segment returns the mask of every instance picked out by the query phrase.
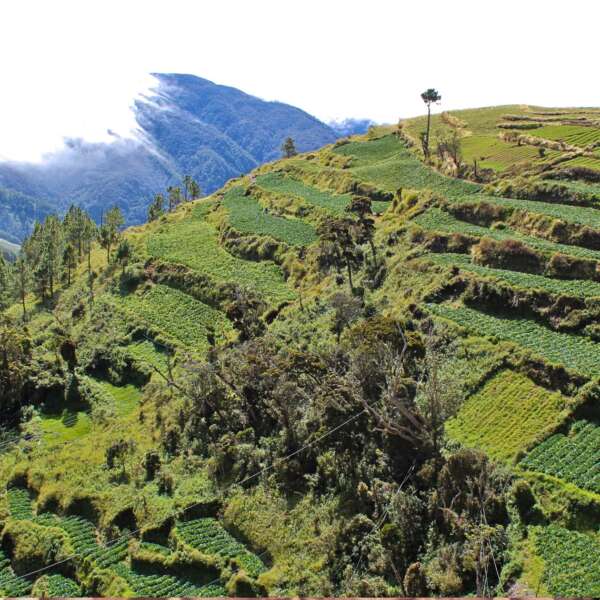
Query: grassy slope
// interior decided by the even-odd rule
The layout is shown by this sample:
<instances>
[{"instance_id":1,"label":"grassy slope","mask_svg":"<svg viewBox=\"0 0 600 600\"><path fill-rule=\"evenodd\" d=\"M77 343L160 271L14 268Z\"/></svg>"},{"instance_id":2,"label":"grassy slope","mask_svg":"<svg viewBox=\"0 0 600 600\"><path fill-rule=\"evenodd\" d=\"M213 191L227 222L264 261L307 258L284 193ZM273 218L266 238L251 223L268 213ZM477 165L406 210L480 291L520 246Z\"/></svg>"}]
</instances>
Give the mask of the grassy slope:
<instances>
[{"instance_id":1,"label":"grassy slope","mask_svg":"<svg viewBox=\"0 0 600 600\"><path fill-rule=\"evenodd\" d=\"M563 251L580 257L600 258L598 251L556 244L504 229L471 226L447 215L439 204L417 217L406 190L430 190L452 201L486 200L600 228L600 219L593 210L543 203L484 197L479 185L446 177L424 166L394 135L385 135L377 139L359 138L333 149L333 154L348 161L347 165L328 160L332 149L324 150L322 162L304 157L263 167L256 179L245 178L236 185L255 186L273 194L269 201L285 209L290 201L340 216L351 199L347 182L365 182L390 193L404 188L403 200L376 219L376 243L387 252L388 277L379 291L366 291L367 299L385 313L401 316L412 306L421 305L447 281L447 273L439 265L454 264L479 276L494 277L515 288L539 287L553 294L570 293L580 297L597 295L597 282L571 282L473 266L466 256L434 256L431 261L412 261L414 248L405 233L413 223L434 231L464 232L508 239L523 239L546 252ZM105 420L94 420L81 406L67 413L41 415L46 434L55 434L61 443L29 444L30 454L25 462L18 453L6 453L0 462L0 474L4 480L24 471L40 505L50 499L64 509L81 497L90 499L100 511L100 524L105 527L127 508L133 508L140 527L159 522L177 506L215 497L202 460L174 461L165 467L176 483L173 497L157 494L156 482L146 482L141 467L147 452L156 448L156 415L159 411L144 392L130 383L124 388L101 382L101 388L113 398L117 410ZM271 261L250 261L229 253L222 240L223 223L245 234L274 237L295 248L314 242L314 227L321 213L284 218L261 209L257 201L230 187L221 200L218 196L189 205L155 223L133 229L128 233L141 258L156 257L172 265L183 265L217 283L238 283L252 288L272 305L297 298L292 280L286 281L283 268ZM238 490L225 507L225 522L274 558L274 568L260 577L272 592L299 593L308 579L318 589L323 566L334 549L335 500L318 503L307 496L291 508L283 495L260 487L249 494ZM510 463L569 416L569 403L555 390L546 389L516 370L503 370L470 396L448 429L454 438ZM495 341L505 339L517 344L526 355L541 356L542 369L559 362L586 375L599 375L600 347L591 338L553 331L526 318L503 319L461 305L460 297L451 304L432 305L429 312L472 326L472 337L460 340L473 381L485 377L511 353ZM190 350L202 355L208 348L207 334L214 329L217 342L236 337L223 312L200 302L182 290L151 284L131 292L116 291L109 275L99 281L98 296L128 309L132 324L142 322L172 342L180 359ZM533 108L511 106L452 113L465 124L467 149L475 156L483 147L495 150L488 160L502 168L531 156L531 148L508 147L496 141L496 123L506 114L532 114ZM298 347L332 340L329 312L320 304L300 313L294 303L270 326L275 334L297 341ZM167 357L158 341L139 337L123 344L123 350L141 363L166 370ZM105 468L106 451L119 435L135 443L126 467L130 480L122 480ZM550 556L529 544L530 562L551 590L571 589L555 586L544 561ZM309 276L304 285L309 299L330 292L334 283ZM40 339L55 318L42 308L31 325ZM123 571L127 584L146 594L153 583ZM408 133L418 132L423 119L407 123ZM99 270L106 268L102 251L93 256ZM577 477L557 472L566 482L578 484ZM441 130L440 117L434 117L434 136ZM293 178L280 171L290 164L294 169ZM557 476L555 466L536 469ZM322 534L315 538L314 531L317 521Z\"/></svg>"}]
</instances>

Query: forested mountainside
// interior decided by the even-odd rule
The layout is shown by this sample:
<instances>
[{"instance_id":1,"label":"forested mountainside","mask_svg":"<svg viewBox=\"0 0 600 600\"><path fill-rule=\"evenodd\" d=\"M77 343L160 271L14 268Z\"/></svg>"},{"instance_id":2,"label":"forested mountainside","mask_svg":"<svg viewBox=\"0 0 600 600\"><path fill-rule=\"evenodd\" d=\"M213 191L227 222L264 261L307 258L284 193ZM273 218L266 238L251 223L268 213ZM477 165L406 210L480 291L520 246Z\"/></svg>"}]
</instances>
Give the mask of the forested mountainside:
<instances>
[{"instance_id":1,"label":"forested mountainside","mask_svg":"<svg viewBox=\"0 0 600 600\"><path fill-rule=\"evenodd\" d=\"M155 194L178 181L186 174L196 178L205 193L212 193L229 179L245 173L263 163L281 156L281 146L286 137L292 137L300 151L315 149L334 141L339 136L331 128L300 109L278 102L267 102L231 87L222 86L196 76L156 73L157 86L153 93L135 102L134 111L139 130L135 139L116 138L110 143L90 143L80 140L68 140L64 149L49 155L40 163L0 162L0 236L17 243L32 231L33 222L46 214L45 207L63 214L72 203L84 208L99 224L103 211L115 204L120 207L128 224L144 223L147 208Z\"/></svg>"},{"instance_id":2,"label":"forested mountainside","mask_svg":"<svg viewBox=\"0 0 600 600\"><path fill-rule=\"evenodd\" d=\"M4 419L0 474L5 490L0 502L1 537L0 590L3 594L179 596L184 595L515 595L600 596L600 199L597 110L509 106L448 113L433 117L431 137L422 135L423 119L410 120L260 167L209 196L184 203L170 212L155 211L147 224L120 231L118 211L112 211L98 239L90 218L73 208L64 222L50 216L25 244L19 262L0 268L0 300L5 308L0 333L0 390Z\"/></svg>"}]
</instances>

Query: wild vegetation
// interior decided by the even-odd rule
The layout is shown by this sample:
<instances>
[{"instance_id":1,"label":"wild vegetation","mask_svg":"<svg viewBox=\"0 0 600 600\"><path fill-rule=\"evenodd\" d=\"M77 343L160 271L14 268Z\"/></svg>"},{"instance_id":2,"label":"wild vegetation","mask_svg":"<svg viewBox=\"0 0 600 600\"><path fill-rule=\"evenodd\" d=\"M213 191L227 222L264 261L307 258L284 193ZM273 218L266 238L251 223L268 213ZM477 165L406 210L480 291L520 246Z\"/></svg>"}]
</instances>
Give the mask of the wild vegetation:
<instances>
[{"instance_id":1,"label":"wild vegetation","mask_svg":"<svg viewBox=\"0 0 600 600\"><path fill-rule=\"evenodd\" d=\"M592 112L512 106L430 115L391 126L379 126L316 152L298 153L293 139L279 141L284 158L237 179L205 199L192 178L152 199L146 225L124 230L119 209L109 210L100 229L85 212L73 207L64 217L50 215L37 225L15 259L0 260L0 398L2 409L0 472L5 491L0 500L0 591L5 594L132 596L441 595L536 593L598 596L598 401L600 389L600 230L598 181L592 171L566 167L571 161L593 157L588 138L549 135L558 126L576 136L595 126ZM422 95L428 109L441 100L433 88Z\"/></svg>"}]
</instances>

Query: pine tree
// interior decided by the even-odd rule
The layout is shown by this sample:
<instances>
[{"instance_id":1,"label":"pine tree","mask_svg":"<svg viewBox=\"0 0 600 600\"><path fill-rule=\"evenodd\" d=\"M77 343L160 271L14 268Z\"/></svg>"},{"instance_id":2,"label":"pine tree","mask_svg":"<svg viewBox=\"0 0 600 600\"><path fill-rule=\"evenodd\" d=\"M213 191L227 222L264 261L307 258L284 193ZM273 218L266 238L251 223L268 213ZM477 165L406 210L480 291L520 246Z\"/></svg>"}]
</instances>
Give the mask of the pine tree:
<instances>
[{"instance_id":1,"label":"pine tree","mask_svg":"<svg viewBox=\"0 0 600 600\"><path fill-rule=\"evenodd\" d=\"M11 266L0 253L0 312L11 305L13 297L13 275Z\"/></svg>"},{"instance_id":2,"label":"pine tree","mask_svg":"<svg viewBox=\"0 0 600 600\"><path fill-rule=\"evenodd\" d=\"M42 286L42 299L45 294L43 290L47 289L50 299L54 298L55 285L59 277L62 265L64 242L62 223L56 215L51 215L46 218L42 228L42 244L39 263L36 275L41 278Z\"/></svg>"},{"instance_id":3,"label":"pine tree","mask_svg":"<svg viewBox=\"0 0 600 600\"><path fill-rule=\"evenodd\" d=\"M76 252L72 244L73 243L68 242L65 247L63 254L63 264L66 274L67 282L67 286L71 286L72 273L77 265L76 258Z\"/></svg>"},{"instance_id":4,"label":"pine tree","mask_svg":"<svg viewBox=\"0 0 600 600\"><path fill-rule=\"evenodd\" d=\"M15 288L16 290L22 305L23 315L23 319L27 320L26 298L31 286L31 273L29 265L24 255L20 255L15 262L14 274L15 272Z\"/></svg>"},{"instance_id":5,"label":"pine tree","mask_svg":"<svg viewBox=\"0 0 600 600\"><path fill-rule=\"evenodd\" d=\"M290 158L298 154L296 149L294 141L291 137L287 137L282 146L282 150L284 158Z\"/></svg>"},{"instance_id":6,"label":"pine tree","mask_svg":"<svg viewBox=\"0 0 600 600\"><path fill-rule=\"evenodd\" d=\"M182 201L182 193L180 188L171 186L167 188L168 196L168 202L169 202L168 206L169 212L173 211Z\"/></svg>"},{"instance_id":7,"label":"pine tree","mask_svg":"<svg viewBox=\"0 0 600 600\"><path fill-rule=\"evenodd\" d=\"M148 221L151 222L156 220L164 214L164 196L160 193L155 195L154 199L150 205L148 209Z\"/></svg>"},{"instance_id":8,"label":"pine tree","mask_svg":"<svg viewBox=\"0 0 600 600\"><path fill-rule=\"evenodd\" d=\"M125 270L128 263L131 258L133 253L133 249L130 243L127 239L122 239L118 247L116 255L116 259L122 266L122 272L124 276Z\"/></svg>"},{"instance_id":9,"label":"pine tree","mask_svg":"<svg viewBox=\"0 0 600 600\"><path fill-rule=\"evenodd\" d=\"M124 223L124 219L121 211L119 207L115 206L106 213L103 224L100 229L100 243L107 251L107 263L110 263L110 256L111 248L118 242L120 234L120 228Z\"/></svg>"},{"instance_id":10,"label":"pine tree","mask_svg":"<svg viewBox=\"0 0 600 600\"><path fill-rule=\"evenodd\" d=\"M197 199L201 197L202 195L202 191L200 186L196 181L192 179L190 186L190 199Z\"/></svg>"},{"instance_id":11,"label":"pine tree","mask_svg":"<svg viewBox=\"0 0 600 600\"><path fill-rule=\"evenodd\" d=\"M71 205L65 216L63 223L65 231L65 237L67 241L71 243L77 252L78 261L82 261L83 251L83 235L86 223L86 219L90 218L84 210L77 206Z\"/></svg>"}]
</instances>

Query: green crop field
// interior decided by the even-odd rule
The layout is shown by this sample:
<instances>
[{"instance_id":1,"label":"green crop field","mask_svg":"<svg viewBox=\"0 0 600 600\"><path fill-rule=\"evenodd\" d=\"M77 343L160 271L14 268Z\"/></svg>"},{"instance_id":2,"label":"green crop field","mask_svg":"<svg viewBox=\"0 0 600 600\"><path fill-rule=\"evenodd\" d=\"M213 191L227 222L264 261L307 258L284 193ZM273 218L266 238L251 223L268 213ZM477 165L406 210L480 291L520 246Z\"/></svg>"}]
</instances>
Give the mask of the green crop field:
<instances>
[{"instance_id":1,"label":"green crop field","mask_svg":"<svg viewBox=\"0 0 600 600\"><path fill-rule=\"evenodd\" d=\"M586 375L600 375L600 344L596 343L585 337L554 331L531 320L519 317L497 316L484 313L464 306L456 307L439 304L428 304L427 307L433 314L453 321L478 335L482 335L516 343L552 363L560 364Z\"/></svg>"},{"instance_id":2,"label":"green crop field","mask_svg":"<svg viewBox=\"0 0 600 600\"><path fill-rule=\"evenodd\" d=\"M50 575L44 575L36 580L33 591L35 595L51 598L79 597L81 594L80 586L75 581L60 574L52 574Z\"/></svg>"},{"instance_id":3,"label":"green crop field","mask_svg":"<svg viewBox=\"0 0 600 600\"><path fill-rule=\"evenodd\" d=\"M282 271L277 265L269 261L255 262L233 256L220 246L217 231L211 226L196 216L183 221L166 225L148 238L147 247L150 255L175 263L185 265L194 270L212 277L217 281L232 282L252 288L269 301L277 303L294 298L294 294L285 283Z\"/></svg>"},{"instance_id":4,"label":"green crop field","mask_svg":"<svg viewBox=\"0 0 600 600\"><path fill-rule=\"evenodd\" d=\"M10 560L6 555L2 549L0 549L0 594L5 597L20 597L28 595L31 590L32 586L31 582L28 579L17 577L12 568Z\"/></svg>"},{"instance_id":5,"label":"green crop field","mask_svg":"<svg viewBox=\"0 0 600 600\"><path fill-rule=\"evenodd\" d=\"M556 525L550 525L546 527L537 527L531 528L537 551L544 561L543 580L550 593L559 597L581 597L596 598L600 597L600 541L596 538L560 527Z\"/></svg>"},{"instance_id":6,"label":"green crop field","mask_svg":"<svg viewBox=\"0 0 600 600\"><path fill-rule=\"evenodd\" d=\"M497 374L463 404L456 417L447 423L447 430L450 437L469 447L475 447L483 450L495 458L506 460L510 460L536 440L545 429L560 422L563 418L562 411L565 406L565 400L559 393L549 391L539 386L520 373L505 370Z\"/></svg>"},{"instance_id":7,"label":"green crop field","mask_svg":"<svg viewBox=\"0 0 600 600\"><path fill-rule=\"evenodd\" d=\"M11 518L18 520L29 520L33 517L32 505L32 501L28 490L21 488L9 488L7 491L7 497Z\"/></svg>"},{"instance_id":8,"label":"green crop field","mask_svg":"<svg viewBox=\"0 0 600 600\"><path fill-rule=\"evenodd\" d=\"M528 273L486 267L472 263L470 257L466 255L451 253L442 253L438 254L428 254L426 258L436 264L448 266L455 266L465 271L488 278L495 278L512 286L526 290L539 289L553 294L580 297L600 297L600 283L589 280L568 280L556 279Z\"/></svg>"},{"instance_id":9,"label":"green crop field","mask_svg":"<svg viewBox=\"0 0 600 600\"><path fill-rule=\"evenodd\" d=\"M176 528L177 535L182 541L206 554L215 554L227 559L234 559L249 575L256 577L266 570L260 558L248 551L244 545L239 542L226 531L215 518L202 518L195 520L179 523Z\"/></svg>"},{"instance_id":10,"label":"green crop field","mask_svg":"<svg viewBox=\"0 0 600 600\"><path fill-rule=\"evenodd\" d=\"M230 214L230 224L240 232L261 235L267 235L293 246L301 246L310 244L317 239L315 228L311 225L298 219L281 217L272 215L253 198L244 194L244 187L234 187L225 194L222 202Z\"/></svg>"},{"instance_id":11,"label":"green crop field","mask_svg":"<svg viewBox=\"0 0 600 600\"><path fill-rule=\"evenodd\" d=\"M522 234L508 227L502 229L488 228L475 225L462 221L445 211L434 207L419 215L411 221L424 229L436 231L443 233L457 233L479 237L487 237L499 241L515 239L541 251L551 254L558 252L567 255L596 260L600 260L600 252L577 246L556 243L535 237Z\"/></svg>"},{"instance_id":12,"label":"green crop field","mask_svg":"<svg viewBox=\"0 0 600 600\"><path fill-rule=\"evenodd\" d=\"M419 161L395 135L389 135L376 140L365 142L354 142L337 147L333 150L338 154L356 157L349 171L361 180L371 182L388 191L394 192L401 188L406 188L418 190L428 188L435 190L448 197L477 193L481 188L476 184L440 175Z\"/></svg>"},{"instance_id":13,"label":"green crop field","mask_svg":"<svg viewBox=\"0 0 600 600\"><path fill-rule=\"evenodd\" d=\"M199 597L226 596L226 591L218 582L211 585L204 586L199 586L189 581L171 575L139 573L126 566L123 562L113 566L112 569L116 574L126 580L129 585L138 597Z\"/></svg>"},{"instance_id":14,"label":"green crop field","mask_svg":"<svg viewBox=\"0 0 600 600\"><path fill-rule=\"evenodd\" d=\"M593 423L586 421L578 421L572 425L567 435L560 433L551 436L533 449L520 464L524 469L545 473L559 478L600 495L600 427Z\"/></svg>"},{"instance_id":15,"label":"green crop field","mask_svg":"<svg viewBox=\"0 0 600 600\"><path fill-rule=\"evenodd\" d=\"M225 340L232 331L232 325L223 313L193 298L184 292L162 285L156 285L141 294L133 294L122 298L121 301L126 308L133 311L152 326L165 333L168 337L176 340L185 346L200 352L206 352L210 346L207 336L214 333L216 340Z\"/></svg>"},{"instance_id":16,"label":"green crop field","mask_svg":"<svg viewBox=\"0 0 600 600\"><path fill-rule=\"evenodd\" d=\"M549 125L533 130L526 132L533 136L555 141L563 141L571 145L584 147L595 142L600 141L600 128L575 125Z\"/></svg>"},{"instance_id":17,"label":"green crop field","mask_svg":"<svg viewBox=\"0 0 600 600\"><path fill-rule=\"evenodd\" d=\"M577 167L581 167L597 171L600 171L600 158L588 156L580 156L565 162L560 165L566 168Z\"/></svg>"},{"instance_id":18,"label":"green crop field","mask_svg":"<svg viewBox=\"0 0 600 600\"><path fill-rule=\"evenodd\" d=\"M501 172L516 163L524 161L535 161L540 159L537 148L525 145L520 145L502 140L496 136L472 135L461 139L462 160L470 165L476 160L479 168L489 168ZM558 152L546 151L545 160L559 155Z\"/></svg>"},{"instance_id":19,"label":"green crop field","mask_svg":"<svg viewBox=\"0 0 600 600\"><path fill-rule=\"evenodd\" d=\"M600 210L593 208L582 207L563 204L537 201L518 199L503 198L492 196L478 195L476 200L481 200L491 204L495 204L512 208L545 215L568 222L586 225L593 228L600 229ZM473 197L466 197L457 199L466 202L473 202Z\"/></svg>"},{"instance_id":20,"label":"green crop field","mask_svg":"<svg viewBox=\"0 0 600 600\"><path fill-rule=\"evenodd\" d=\"M256 182L258 186L272 192L286 196L298 197L308 204L324 209L328 212L335 215L339 215L344 213L346 208L350 203L352 198L351 194L337 194L324 191L276 172L261 175L256 178Z\"/></svg>"}]
</instances>

